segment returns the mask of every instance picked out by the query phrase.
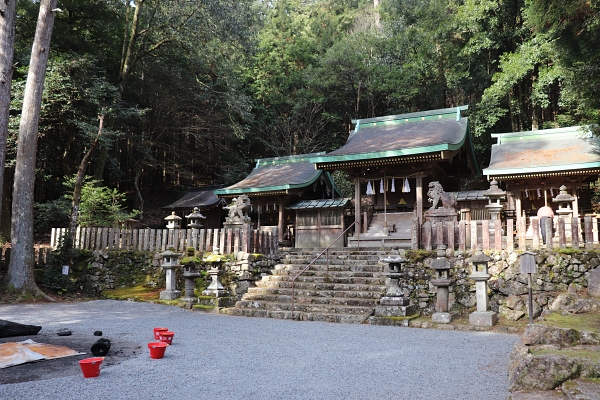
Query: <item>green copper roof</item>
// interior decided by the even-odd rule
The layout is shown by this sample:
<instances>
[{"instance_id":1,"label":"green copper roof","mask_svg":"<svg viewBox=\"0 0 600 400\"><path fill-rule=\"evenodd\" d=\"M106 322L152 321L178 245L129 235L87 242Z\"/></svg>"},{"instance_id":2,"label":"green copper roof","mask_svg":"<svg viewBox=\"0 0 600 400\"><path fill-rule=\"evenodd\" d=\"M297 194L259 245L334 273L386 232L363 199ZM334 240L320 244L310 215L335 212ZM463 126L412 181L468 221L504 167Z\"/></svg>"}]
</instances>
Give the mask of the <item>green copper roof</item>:
<instances>
[{"instance_id":1,"label":"green copper roof","mask_svg":"<svg viewBox=\"0 0 600 400\"><path fill-rule=\"evenodd\" d=\"M285 208L290 210L305 209L310 209L333 208L341 208L346 206L351 200L350 198L339 198L335 199L326 199L308 200L300 201Z\"/></svg>"},{"instance_id":2,"label":"green copper roof","mask_svg":"<svg viewBox=\"0 0 600 400\"><path fill-rule=\"evenodd\" d=\"M319 164L359 160L398 157L457 150L463 146L469 134L468 118L461 116L461 111L466 110L467 106L460 107L358 120L352 120L356 125L344 146L332 152L311 158L311 162Z\"/></svg>"},{"instance_id":3,"label":"green copper roof","mask_svg":"<svg viewBox=\"0 0 600 400\"><path fill-rule=\"evenodd\" d=\"M498 142L492 146L490 166L482 171L486 176L499 178L518 175L549 173L565 171L587 170L600 168L600 143L598 138L592 137L589 127L581 126L563 128L499 134L493 134L492 137L497 138Z\"/></svg>"},{"instance_id":4,"label":"green copper roof","mask_svg":"<svg viewBox=\"0 0 600 400\"><path fill-rule=\"evenodd\" d=\"M284 193L290 190L304 188L313 184L320 178L328 180L332 187L337 192L330 175L320 170L315 170L314 166L309 160L310 158L325 153L314 153L294 156L258 159L255 167L251 173L243 180L226 188L215 190L214 193L221 196L245 194L263 194L275 192Z\"/></svg>"}]
</instances>

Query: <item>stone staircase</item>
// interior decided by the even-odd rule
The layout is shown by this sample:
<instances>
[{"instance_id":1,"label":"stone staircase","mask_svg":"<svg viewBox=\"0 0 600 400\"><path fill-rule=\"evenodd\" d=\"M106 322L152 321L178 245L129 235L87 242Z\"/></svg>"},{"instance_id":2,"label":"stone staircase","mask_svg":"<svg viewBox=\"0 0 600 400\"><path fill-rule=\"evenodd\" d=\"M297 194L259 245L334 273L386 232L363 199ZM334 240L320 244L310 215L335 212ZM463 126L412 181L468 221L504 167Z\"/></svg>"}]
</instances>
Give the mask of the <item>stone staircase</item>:
<instances>
[{"instance_id":1,"label":"stone staircase","mask_svg":"<svg viewBox=\"0 0 600 400\"><path fill-rule=\"evenodd\" d=\"M387 213L387 215L382 213L374 214L369 225L367 232L360 234L360 248L380 248L397 246L401 248L410 248L412 244L411 240L412 220L414 216L414 212L401 212L397 213ZM348 237L348 248L357 248L359 245L357 237ZM387 220L388 234L384 233L384 227Z\"/></svg>"},{"instance_id":2,"label":"stone staircase","mask_svg":"<svg viewBox=\"0 0 600 400\"><path fill-rule=\"evenodd\" d=\"M375 307L385 292L385 279L383 275L383 264L379 264L379 258L387 256L384 252L374 251L361 251L338 250L329 252L329 266L325 254L295 281L295 309L293 316L294 320L319 321L364 324L373 313ZM319 250L309 251L305 250L291 250L282 256L281 263L275 266L271 275L265 276L236 303L234 308L226 308L223 312L230 315L292 319L292 314L292 279L314 259Z\"/></svg>"}]
</instances>

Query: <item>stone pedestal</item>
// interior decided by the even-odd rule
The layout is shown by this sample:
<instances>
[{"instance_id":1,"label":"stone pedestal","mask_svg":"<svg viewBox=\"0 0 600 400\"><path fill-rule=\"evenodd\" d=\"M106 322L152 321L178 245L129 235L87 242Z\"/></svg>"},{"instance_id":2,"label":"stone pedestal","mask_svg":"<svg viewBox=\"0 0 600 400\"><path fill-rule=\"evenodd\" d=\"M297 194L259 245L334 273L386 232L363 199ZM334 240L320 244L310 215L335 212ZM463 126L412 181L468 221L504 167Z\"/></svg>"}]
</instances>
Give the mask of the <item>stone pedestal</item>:
<instances>
[{"instance_id":1,"label":"stone pedestal","mask_svg":"<svg viewBox=\"0 0 600 400\"><path fill-rule=\"evenodd\" d=\"M432 209L431 208L426 212L424 214L425 220L432 223L445 222L456 222L458 213L454 208L448 208L440 207L442 208Z\"/></svg>"},{"instance_id":2,"label":"stone pedestal","mask_svg":"<svg viewBox=\"0 0 600 400\"><path fill-rule=\"evenodd\" d=\"M469 323L472 325L482 327L488 327L492 326L497 323L498 317L497 313L490 311L475 311L469 315Z\"/></svg>"},{"instance_id":3,"label":"stone pedestal","mask_svg":"<svg viewBox=\"0 0 600 400\"><path fill-rule=\"evenodd\" d=\"M452 320L452 316L450 313L446 312L437 312L432 315L432 322L437 323L449 324Z\"/></svg>"},{"instance_id":4,"label":"stone pedestal","mask_svg":"<svg viewBox=\"0 0 600 400\"><path fill-rule=\"evenodd\" d=\"M221 296L226 294L226 290L218 280L219 268L217 267L213 267L208 271L212 279L211 284L201 293L204 295Z\"/></svg>"},{"instance_id":5,"label":"stone pedestal","mask_svg":"<svg viewBox=\"0 0 600 400\"><path fill-rule=\"evenodd\" d=\"M163 266L163 269L165 269L166 279L166 290L160 292L159 298L162 300L173 300L179 298L182 292L176 289L176 274L175 272L176 266Z\"/></svg>"}]
</instances>

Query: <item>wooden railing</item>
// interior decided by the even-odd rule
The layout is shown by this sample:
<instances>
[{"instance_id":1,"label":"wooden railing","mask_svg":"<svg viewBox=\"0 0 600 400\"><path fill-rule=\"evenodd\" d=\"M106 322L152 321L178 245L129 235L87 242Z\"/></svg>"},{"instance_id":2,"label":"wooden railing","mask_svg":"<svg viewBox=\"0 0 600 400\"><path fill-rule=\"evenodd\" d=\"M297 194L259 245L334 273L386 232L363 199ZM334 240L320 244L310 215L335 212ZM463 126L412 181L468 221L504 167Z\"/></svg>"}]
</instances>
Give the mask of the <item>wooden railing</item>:
<instances>
[{"instance_id":1,"label":"wooden railing","mask_svg":"<svg viewBox=\"0 0 600 400\"><path fill-rule=\"evenodd\" d=\"M200 252L218 250L220 254L237 254L238 252L259 253L267 255L278 253L277 229L267 232L249 228L197 229L126 229L99 227L77 228L74 240L74 247L79 249L116 251L120 250L143 251L164 251L170 248L183 253L189 246ZM51 247L56 248L60 237L68 232L66 228L53 228L51 234Z\"/></svg>"},{"instance_id":2,"label":"wooden railing","mask_svg":"<svg viewBox=\"0 0 600 400\"><path fill-rule=\"evenodd\" d=\"M484 250L498 250L517 249L521 250L547 248L583 248L590 249L599 244L598 221L596 217L586 216L582 218L574 218L570 220L560 217L555 217L548 226L541 226L537 217L524 217L502 221L476 220L467 221L434 223L426 222L421 226L419 239L420 247L426 250L431 250L441 244L445 245L450 249L465 250L480 247ZM542 228L547 230L546 236L552 239L543 244L542 235Z\"/></svg>"}]
</instances>

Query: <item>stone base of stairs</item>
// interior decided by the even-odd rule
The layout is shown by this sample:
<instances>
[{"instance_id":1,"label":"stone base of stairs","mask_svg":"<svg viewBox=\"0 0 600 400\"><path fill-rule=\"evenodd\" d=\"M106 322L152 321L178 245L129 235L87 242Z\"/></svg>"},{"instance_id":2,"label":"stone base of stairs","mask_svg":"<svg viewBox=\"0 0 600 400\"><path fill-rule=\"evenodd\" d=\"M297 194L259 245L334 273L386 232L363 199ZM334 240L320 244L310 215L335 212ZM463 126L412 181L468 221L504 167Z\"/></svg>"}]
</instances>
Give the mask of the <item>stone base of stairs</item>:
<instances>
[{"instance_id":1,"label":"stone base of stairs","mask_svg":"<svg viewBox=\"0 0 600 400\"><path fill-rule=\"evenodd\" d=\"M409 327L412 320L417 318L420 314L414 314L416 315L411 315L403 317L386 317L370 316L368 323L372 325L393 326L398 326Z\"/></svg>"},{"instance_id":2,"label":"stone base of stairs","mask_svg":"<svg viewBox=\"0 0 600 400\"><path fill-rule=\"evenodd\" d=\"M356 237L348 237L348 248L373 249L377 249L397 247L404 249L412 249L412 240L393 236L377 235L372 235L366 236L361 233L360 240Z\"/></svg>"}]
</instances>

